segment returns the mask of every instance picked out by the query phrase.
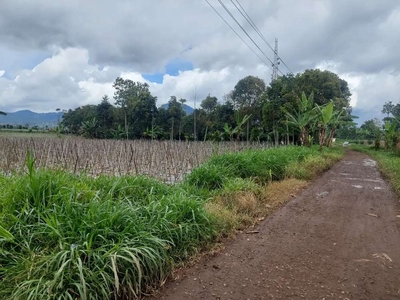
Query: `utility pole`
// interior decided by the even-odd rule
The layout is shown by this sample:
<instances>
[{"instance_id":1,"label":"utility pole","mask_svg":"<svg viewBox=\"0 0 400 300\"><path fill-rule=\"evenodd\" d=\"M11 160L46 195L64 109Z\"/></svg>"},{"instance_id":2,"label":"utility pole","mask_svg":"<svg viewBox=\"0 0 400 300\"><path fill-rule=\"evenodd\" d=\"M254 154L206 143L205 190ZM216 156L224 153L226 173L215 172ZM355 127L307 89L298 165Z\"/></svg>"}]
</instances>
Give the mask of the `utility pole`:
<instances>
[{"instance_id":1,"label":"utility pole","mask_svg":"<svg viewBox=\"0 0 400 300\"><path fill-rule=\"evenodd\" d=\"M194 119L194 141L197 141L197 136L196 119L196 108L197 92L197 88L195 85L194 100L194 109L193 113Z\"/></svg>"},{"instance_id":2,"label":"utility pole","mask_svg":"<svg viewBox=\"0 0 400 300\"><path fill-rule=\"evenodd\" d=\"M278 40L279 39L275 38L275 43L274 56L274 60L272 66L273 71L271 77L271 82L272 82L278 78L280 59L278 55Z\"/></svg>"}]
</instances>

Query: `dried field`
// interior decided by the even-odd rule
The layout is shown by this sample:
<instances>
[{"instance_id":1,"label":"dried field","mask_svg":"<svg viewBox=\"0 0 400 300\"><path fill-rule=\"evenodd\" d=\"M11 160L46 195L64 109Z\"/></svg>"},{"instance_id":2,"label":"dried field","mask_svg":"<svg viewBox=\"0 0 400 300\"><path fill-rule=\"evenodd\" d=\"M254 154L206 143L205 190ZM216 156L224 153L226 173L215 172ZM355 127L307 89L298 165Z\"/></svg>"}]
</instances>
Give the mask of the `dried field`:
<instances>
[{"instance_id":1,"label":"dried field","mask_svg":"<svg viewBox=\"0 0 400 300\"><path fill-rule=\"evenodd\" d=\"M252 144L236 142L224 142L220 143L206 142L151 141L147 140L122 141L118 140L90 140L79 138L61 138L51 137L47 138L41 137L32 138L22 137L0 137L0 171L7 173L21 170L25 167L26 154L29 149L33 152L36 160L36 166L54 169L60 169L75 173L83 172L95 176L100 174L123 175L133 175L142 174L157 178L164 182L173 183L179 181L195 167L199 166L214 154L222 154L228 152L235 152L250 148L254 149L267 148L267 144Z\"/></svg>"}]
</instances>

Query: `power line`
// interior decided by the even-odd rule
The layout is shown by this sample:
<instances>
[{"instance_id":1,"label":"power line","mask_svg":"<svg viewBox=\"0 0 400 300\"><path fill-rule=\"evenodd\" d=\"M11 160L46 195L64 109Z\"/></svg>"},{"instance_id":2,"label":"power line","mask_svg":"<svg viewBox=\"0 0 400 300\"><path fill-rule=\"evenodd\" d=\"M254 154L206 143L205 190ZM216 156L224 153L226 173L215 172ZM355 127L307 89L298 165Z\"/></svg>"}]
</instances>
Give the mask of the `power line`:
<instances>
[{"instance_id":1,"label":"power line","mask_svg":"<svg viewBox=\"0 0 400 300\"><path fill-rule=\"evenodd\" d=\"M252 27L258 34L273 52L274 50L272 47L264 37L260 31L259 30L255 23L252 21L250 17L238 1L237 0L239 7L240 5L241 11L237 6L233 1L234 0L230 0L232 3L241 14ZM243 13L242 11L243 9Z\"/></svg>"},{"instance_id":2,"label":"power line","mask_svg":"<svg viewBox=\"0 0 400 300\"><path fill-rule=\"evenodd\" d=\"M242 15L253 28L273 52L277 55L277 54L270 44L268 42L262 33L258 28L246 11L240 3L239 0L236 0L241 9L242 10L239 9L233 1L234 0L230 0L232 3L236 8ZM290 72L293 73L292 71L287 65L281 57L278 57ZM243 14L242 12L243 10Z\"/></svg>"},{"instance_id":3,"label":"power line","mask_svg":"<svg viewBox=\"0 0 400 300\"><path fill-rule=\"evenodd\" d=\"M210 3L208 0L205 0L208 4L217 14L229 27L242 41L261 61L268 67L272 70L272 68L249 46L246 42L235 30L222 16Z\"/></svg>"},{"instance_id":4,"label":"power line","mask_svg":"<svg viewBox=\"0 0 400 300\"><path fill-rule=\"evenodd\" d=\"M237 24L247 36L259 50L270 62L272 65L273 63L264 52L258 45L251 37L243 27L237 20L235 17L229 10L222 1L223 0L218 0L218 1L220 4L231 17Z\"/></svg>"}]
</instances>

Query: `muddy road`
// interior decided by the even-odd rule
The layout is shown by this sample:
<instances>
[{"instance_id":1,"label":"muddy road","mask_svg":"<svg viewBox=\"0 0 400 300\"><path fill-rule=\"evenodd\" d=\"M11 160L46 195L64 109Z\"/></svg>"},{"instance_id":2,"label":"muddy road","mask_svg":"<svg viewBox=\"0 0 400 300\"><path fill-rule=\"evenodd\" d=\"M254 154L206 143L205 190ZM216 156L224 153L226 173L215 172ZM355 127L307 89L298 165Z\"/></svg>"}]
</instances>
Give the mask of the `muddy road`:
<instances>
[{"instance_id":1,"label":"muddy road","mask_svg":"<svg viewBox=\"0 0 400 300\"><path fill-rule=\"evenodd\" d=\"M225 249L212 257L206 257L176 280L168 282L153 299L185 300L190 299L372 299L400 299L400 237L399 228L400 216L398 200L380 174L375 162L365 154L349 151L344 159L323 175L293 200L270 216L255 229L260 233L252 234L240 234L234 239L227 242Z\"/></svg>"}]
</instances>

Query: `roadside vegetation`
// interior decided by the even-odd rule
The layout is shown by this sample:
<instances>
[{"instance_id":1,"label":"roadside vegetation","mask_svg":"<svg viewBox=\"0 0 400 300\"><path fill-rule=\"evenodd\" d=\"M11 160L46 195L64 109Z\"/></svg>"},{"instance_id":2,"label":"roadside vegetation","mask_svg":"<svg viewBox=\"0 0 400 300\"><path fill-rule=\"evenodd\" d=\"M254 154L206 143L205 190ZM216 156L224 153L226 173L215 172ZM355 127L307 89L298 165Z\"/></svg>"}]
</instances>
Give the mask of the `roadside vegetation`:
<instances>
[{"instance_id":1,"label":"roadside vegetation","mask_svg":"<svg viewBox=\"0 0 400 300\"><path fill-rule=\"evenodd\" d=\"M354 150L362 152L367 154L374 158L378 163L380 170L383 174L388 180L390 184L398 196L400 197L400 152L398 149L394 150L386 149L383 148L377 149L372 145L353 145L350 147Z\"/></svg>"},{"instance_id":2,"label":"roadside vegetation","mask_svg":"<svg viewBox=\"0 0 400 300\"><path fill-rule=\"evenodd\" d=\"M56 170L36 168L34 156L28 152L25 172L0 177L0 278L0 299L120 299L133 298L160 285L171 272L174 267L223 238L260 220L297 190L305 186L307 180L327 169L342 156L342 149L327 148L322 151L315 147L283 147L266 150L249 150L237 153L229 153L213 157L203 165L197 168L179 184L170 185L142 176L117 176L101 175L96 177Z\"/></svg>"},{"instance_id":3,"label":"roadside vegetation","mask_svg":"<svg viewBox=\"0 0 400 300\"><path fill-rule=\"evenodd\" d=\"M352 149L363 152L373 157L378 161L380 169L384 175L389 181L395 192L400 196L400 118L400 104L395 105L390 101L383 105L382 113L388 114L384 119L384 124L383 124L377 120L369 123L373 140L358 142L351 146Z\"/></svg>"}]
</instances>

